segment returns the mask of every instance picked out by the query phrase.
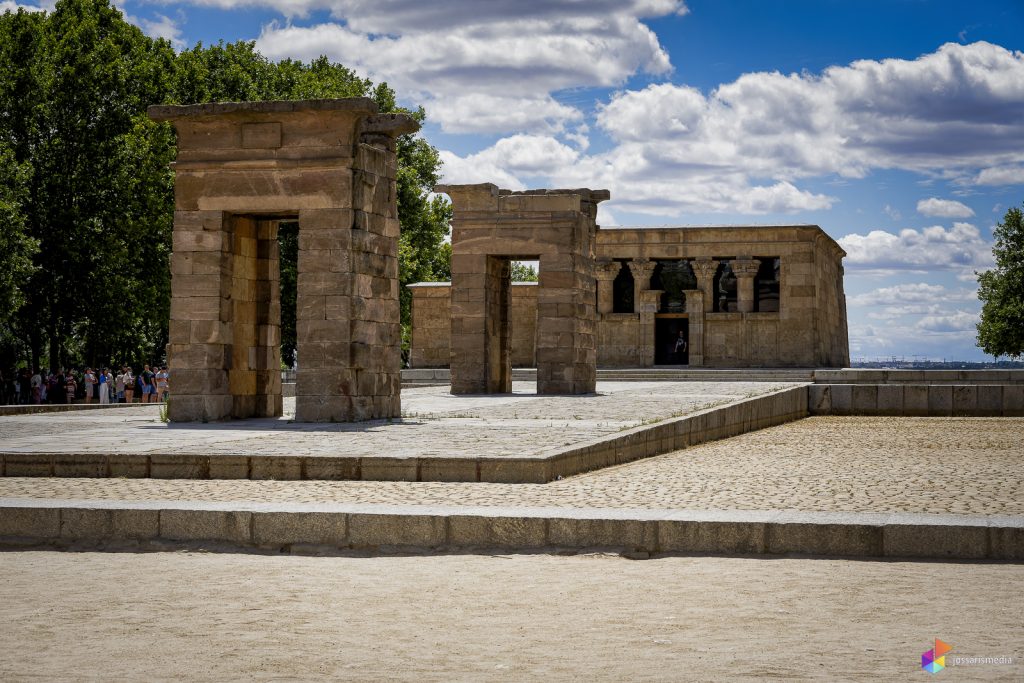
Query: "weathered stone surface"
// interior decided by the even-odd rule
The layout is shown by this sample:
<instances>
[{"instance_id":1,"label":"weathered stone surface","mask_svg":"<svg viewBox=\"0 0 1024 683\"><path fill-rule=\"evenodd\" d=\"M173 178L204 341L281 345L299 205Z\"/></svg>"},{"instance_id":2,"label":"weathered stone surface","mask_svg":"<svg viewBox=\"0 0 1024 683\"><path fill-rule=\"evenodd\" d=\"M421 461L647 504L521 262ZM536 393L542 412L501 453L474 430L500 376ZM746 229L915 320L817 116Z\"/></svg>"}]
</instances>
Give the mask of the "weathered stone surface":
<instances>
[{"instance_id":1,"label":"weathered stone surface","mask_svg":"<svg viewBox=\"0 0 1024 683\"><path fill-rule=\"evenodd\" d=\"M356 420L399 416L398 288L395 136L417 129L416 121L402 114L378 116L375 102L365 98L150 107L150 117L173 122L178 135L175 193L176 210L173 237L170 366L176 385L169 418L177 422L281 415L281 384L271 376L280 368L280 313L277 233L280 220L299 221L297 348L306 368L331 373L330 381L300 381L297 421ZM335 381L339 372L358 367L375 391L364 397L355 382ZM361 355L338 352L336 347L367 343L373 348ZM382 401L380 389L392 392Z\"/></svg>"},{"instance_id":2,"label":"weathered stone surface","mask_svg":"<svg viewBox=\"0 0 1024 683\"><path fill-rule=\"evenodd\" d=\"M346 515L333 513L269 512L252 513L252 541L258 546L280 546L296 544L310 544L339 547L347 545L347 530Z\"/></svg>"}]
</instances>

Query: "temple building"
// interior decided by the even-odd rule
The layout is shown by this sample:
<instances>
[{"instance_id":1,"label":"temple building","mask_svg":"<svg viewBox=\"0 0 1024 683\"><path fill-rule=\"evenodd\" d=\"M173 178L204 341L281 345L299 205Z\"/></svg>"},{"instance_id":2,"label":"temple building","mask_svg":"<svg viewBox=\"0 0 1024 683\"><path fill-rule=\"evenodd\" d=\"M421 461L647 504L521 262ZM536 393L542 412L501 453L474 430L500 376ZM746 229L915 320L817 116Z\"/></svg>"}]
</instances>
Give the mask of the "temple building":
<instances>
[{"instance_id":1,"label":"temple building","mask_svg":"<svg viewBox=\"0 0 1024 683\"><path fill-rule=\"evenodd\" d=\"M593 270L597 367L632 368L659 366L724 367L842 367L850 364L841 247L817 225L624 228L616 227L595 229ZM411 285L413 305L410 365L415 368L449 367L452 361L452 296L449 282L427 282ZM545 291L545 269L541 260L540 283L516 283L510 287L510 302L505 313L512 366L537 367L538 291ZM526 255L522 248L513 258Z\"/></svg>"}]
</instances>

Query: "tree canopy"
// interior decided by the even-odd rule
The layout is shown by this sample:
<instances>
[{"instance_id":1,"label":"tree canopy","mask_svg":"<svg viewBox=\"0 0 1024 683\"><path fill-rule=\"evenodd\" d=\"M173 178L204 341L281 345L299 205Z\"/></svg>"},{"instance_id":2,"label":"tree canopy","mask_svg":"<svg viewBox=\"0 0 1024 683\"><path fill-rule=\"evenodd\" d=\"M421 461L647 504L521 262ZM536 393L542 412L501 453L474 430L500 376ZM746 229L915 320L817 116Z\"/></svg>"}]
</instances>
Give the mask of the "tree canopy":
<instances>
[{"instance_id":1,"label":"tree canopy","mask_svg":"<svg viewBox=\"0 0 1024 683\"><path fill-rule=\"evenodd\" d=\"M995 243L993 249L996 265L994 269L978 274L979 288L978 296L983 303L980 321L977 326L978 334L978 344L987 354L1017 358L1024 354L1024 212L1019 208L1010 208L994 230Z\"/></svg>"},{"instance_id":2,"label":"tree canopy","mask_svg":"<svg viewBox=\"0 0 1024 683\"><path fill-rule=\"evenodd\" d=\"M385 112L403 111L387 83L375 84L323 56L308 63L293 60L272 62L257 51L253 42L196 46L176 54L166 40L148 38L106 0L59 0L51 12L10 11L0 15L0 237L0 367L26 360L33 365L100 364L112 361L139 363L161 359L166 343L170 288L168 262L173 215L173 175L168 166L175 156L175 139L169 124L150 122L145 112L149 104L368 96ZM436 150L420 137L408 134L398 140L398 206L401 225L400 262L403 323L408 324L410 296L404 285L417 280L448 278L448 252L444 243L451 207L429 194L438 177L440 161ZM421 121L426 117L421 108L408 112Z\"/></svg>"}]
</instances>

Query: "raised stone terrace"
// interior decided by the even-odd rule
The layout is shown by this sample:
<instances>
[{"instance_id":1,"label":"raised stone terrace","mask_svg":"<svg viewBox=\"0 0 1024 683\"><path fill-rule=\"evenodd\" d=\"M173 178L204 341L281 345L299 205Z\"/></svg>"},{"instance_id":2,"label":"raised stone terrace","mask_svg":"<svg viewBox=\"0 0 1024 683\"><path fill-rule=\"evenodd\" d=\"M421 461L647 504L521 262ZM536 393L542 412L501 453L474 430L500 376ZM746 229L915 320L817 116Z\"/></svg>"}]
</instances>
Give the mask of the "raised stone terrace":
<instances>
[{"instance_id":1,"label":"raised stone terrace","mask_svg":"<svg viewBox=\"0 0 1024 683\"><path fill-rule=\"evenodd\" d=\"M597 393L586 396L537 396L530 382L514 383L512 394L467 396L450 394L447 385L403 389L403 418L360 423L308 424L289 420L293 401L285 400L285 417L214 423L161 423L156 407L0 418L0 453L6 476L56 476L188 478L327 479L544 482L566 475L669 451L677 448L806 415L806 388L799 383L713 382L602 382Z\"/></svg>"}]
</instances>

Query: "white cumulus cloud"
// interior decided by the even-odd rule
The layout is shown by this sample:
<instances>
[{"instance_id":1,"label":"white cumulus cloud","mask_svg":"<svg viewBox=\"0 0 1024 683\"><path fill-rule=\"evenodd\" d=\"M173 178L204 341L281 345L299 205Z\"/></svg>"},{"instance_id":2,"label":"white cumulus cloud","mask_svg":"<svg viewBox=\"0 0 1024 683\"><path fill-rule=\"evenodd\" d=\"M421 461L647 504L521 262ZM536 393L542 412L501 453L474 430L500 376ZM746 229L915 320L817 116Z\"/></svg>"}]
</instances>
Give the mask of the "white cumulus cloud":
<instances>
[{"instance_id":1,"label":"white cumulus cloud","mask_svg":"<svg viewBox=\"0 0 1024 683\"><path fill-rule=\"evenodd\" d=\"M960 218L966 218L974 216L974 211L969 207L959 201L934 198L920 200L917 204L917 211L923 215L933 217Z\"/></svg>"},{"instance_id":2,"label":"white cumulus cloud","mask_svg":"<svg viewBox=\"0 0 1024 683\"><path fill-rule=\"evenodd\" d=\"M979 185L1017 185L1024 184L1024 166L1018 165L995 167L982 169L974 179L974 184Z\"/></svg>"},{"instance_id":3,"label":"white cumulus cloud","mask_svg":"<svg viewBox=\"0 0 1024 683\"><path fill-rule=\"evenodd\" d=\"M990 267L992 263L991 243L985 240L976 226L965 222L956 222L949 229L936 225L919 230L905 229L896 234L876 229L866 234L852 234L841 237L838 241L848 255L845 262L847 269L886 271L915 270L946 270L968 275L975 270Z\"/></svg>"},{"instance_id":4,"label":"white cumulus cloud","mask_svg":"<svg viewBox=\"0 0 1024 683\"><path fill-rule=\"evenodd\" d=\"M323 54L377 81L386 81L403 94L418 99L447 132L561 132L569 122L578 122L584 116L577 108L556 102L550 95L566 88L619 86L637 72L658 75L669 73L672 62L655 34L641 19L675 14L686 6L673 0L640 0L632 2L556 0L552 2L501 0L481 3L462 0L431 2L404 0L288 0L284 2L245 0L245 4L267 4L287 15L301 16L315 9L328 9L338 21L308 26L272 23L264 27L256 46L268 57L310 59ZM208 3L231 7L244 3L233 0L212 0Z\"/></svg>"}]
</instances>

